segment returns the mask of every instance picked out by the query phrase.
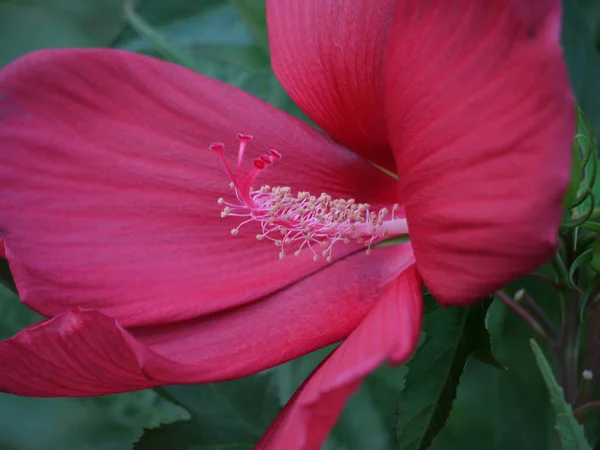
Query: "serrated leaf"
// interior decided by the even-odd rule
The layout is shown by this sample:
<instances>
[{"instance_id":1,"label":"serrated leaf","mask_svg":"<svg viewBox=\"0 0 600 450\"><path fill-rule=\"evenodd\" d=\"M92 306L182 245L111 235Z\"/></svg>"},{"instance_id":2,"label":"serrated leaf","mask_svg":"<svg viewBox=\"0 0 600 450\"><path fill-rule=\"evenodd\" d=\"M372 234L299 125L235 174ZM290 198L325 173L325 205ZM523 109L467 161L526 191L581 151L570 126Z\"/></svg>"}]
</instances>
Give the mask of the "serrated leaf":
<instances>
[{"instance_id":1,"label":"serrated leaf","mask_svg":"<svg viewBox=\"0 0 600 450\"><path fill-rule=\"evenodd\" d=\"M485 324L486 313L492 301L487 300L471 307L452 307L447 309L439 308L427 314L424 319L423 329L427 334L425 341L408 364L408 374L406 378L406 384L399 401L398 410L397 436L398 448L404 450L426 450L445 424L453 404L460 379L469 356L475 354L484 355L488 354L489 338Z\"/></svg>"},{"instance_id":2,"label":"serrated leaf","mask_svg":"<svg viewBox=\"0 0 600 450\"><path fill-rule=\"evenodd\" d=\"M550 399L556 414L556 427L564 450L592 450L585 437L584 430L582 426L576 421L571 407L566 401L562 389L555 379L550 366L541 349L535 340L531 339L530 344L541 372L550 394Z\"/></svg>"},{"instance_id":3,"label":"serrated leaf","mask_svg":"<svg viewBox=\"0 0 600 450\"><path fill-rule=\"evenodd\" d=\"M269 375L257 375L233 381L202 385L165 387L165 391L191 414L190 420L175 423L144 431L143 435L135 445L133 450L163 450L167 448L176 448L180 450L251 450L279 411L280 407L276 390L272 388Z\"/></svg>"}]
</instances>

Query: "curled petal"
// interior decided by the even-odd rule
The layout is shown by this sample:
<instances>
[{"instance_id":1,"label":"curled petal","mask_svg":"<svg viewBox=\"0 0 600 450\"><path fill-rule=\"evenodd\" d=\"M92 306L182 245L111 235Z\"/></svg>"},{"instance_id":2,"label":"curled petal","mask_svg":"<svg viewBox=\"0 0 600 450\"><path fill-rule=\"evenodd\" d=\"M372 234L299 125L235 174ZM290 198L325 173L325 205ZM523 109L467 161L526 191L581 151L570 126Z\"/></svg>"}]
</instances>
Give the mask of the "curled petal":
<instances>
[{"instance_id":1,"label":"curled petal","mask_svg":"<svg viewBox=\"0 0 600 450\"><path fill-rule=\"evenodd\" d=\"M169 384L215 382L252 374L343 339L356 327L399 274L415 262L409 245L374 250L371 255L357 254L334 263L328 268L258 301L224 312L167 325L125 328L117 320L98 311L75 308L26 329L9 339L0 342L0 390L21 395L46 397L103 395Z\"/></svg>"},{"instance_id":2,"label":"curled petal","mask_svg":"<svg viewBox=\"0 0 600 450\"><path fill-rule=\"evenodd\" d=\"M471 302L500 287L510 280L536 268L551 256L556 248L558 227L562 211L562 198L569 180L570 146L574 131L574 104L559 43L560 7L557 1L521 2L510 0L479 1L475 0L425 0L417 2L399 2L395 12L386 62L386 118L397 163L418 268L431 292L444 304Z\"/></svg>"},{"instance_id":3,"label":"curled petal","mask_svg":"<svg viewBox=\"0 0 600 450\"><path fill-rule=\"evenodd\" d=\"M267 431L257 446L261 450L316 450L320 449L328 433L335 423L348 397L357 390L362 379L386 360L392 364L400 364L407 360L416 346L419 337L422 314L421 284L415 268L411 267L400 276L373 308L355 331L316 369L308 380L302 385Z\"/></svg>"}]
</instances>

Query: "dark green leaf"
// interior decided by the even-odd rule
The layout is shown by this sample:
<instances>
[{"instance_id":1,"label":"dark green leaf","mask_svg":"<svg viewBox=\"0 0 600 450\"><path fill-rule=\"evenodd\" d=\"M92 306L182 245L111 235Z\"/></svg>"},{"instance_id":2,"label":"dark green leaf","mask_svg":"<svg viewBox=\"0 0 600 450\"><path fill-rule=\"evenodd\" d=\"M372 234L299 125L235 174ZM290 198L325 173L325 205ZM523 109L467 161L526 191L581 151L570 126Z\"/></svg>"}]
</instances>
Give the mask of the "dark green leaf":
<instances>
[{"instance_id":1,"label":"dark green leaf","mask_svg":"<svg viewBox=\"0 0 600 450\"><path fill-rule=\"evenodd\" d=\"M188 49L172 39L162 30L151 25L138 14L138 10L133 10L130 2L126 8L129 23L162 58L179 64L242 89L283 110L306 120L306 116L302 113L285 92L270 68L255 69L241 68L235 65L205 57L199 58L190 53ZM208 11L215 12L213 7ZM141 49L131 48L139 51Z\"/></svg>"},{"instance_id":2,"label":"dark green leaf","mask_svg":"<svg viewBox=\"0 0 600 450\"><path fill-rule=\"evenodd\" d=\"M0 67L28 52L42 48L108 46L118 35L124 24L122 10L123 0L29 0L19 1L0 2Z\"/></svg>"},{"instance_id":3,"label":"dark green leaf","mask_svg":"<svg viewBox=\"0 0 600 450\"><path fill-rule=\"evenodd\" d=\"M507 370L499 373L495 382L490 383L489 389L493 391L494 404L480 405L480 409L489 407L488 414L493 425L494 432L491 442L496 449L555 449L557 437L552 425L552 414L546 389L528 344L529 339L533 336L534 332L522 319L500 302L496 302L491 306L489 318L495 352L506 366ZM512 290L525 289L535 300L551 320L557 321L560 316L560 304L557 292L544 282L530 278L513 283ZM552 272L547 265L541 272L549 276Z\"/></svg>"},{"instance_id":4,"label":"dark green leaf","mask_svg":"<svg viewBox=\"0 0 600 450\"><path fill-rule=\"evenodd\" d=\"M280 407L276 391L271 384L270 375L257 375L228 382L190 386L168 386L164 390L191 413L191 419L145 431L143 435L133 448L136 450L163 450L167 448L175 448L179 450L243 450L252 449L276 415Z\"/></svg>"},{"instance_id":5,"label":"dark green leaf","mask_svg":"<svg viewBox=\"0 0 600 450\"><path fill-rule=\"evenodd\" d=\"M585 437L583 427L576 421L571 407L566 401L562 389L555 379L549 364L538 344L532 339L530 343L539 367L550 394L550 398L556 414L557 430L564 450L592 450Z\"/></svg>"},{"instance_id":6,"label":"dark green leaf","mask_svg":"<svg viewBox=\"0 0 600 450\"><path fill-rule=\"evenodd\" d=\"M143 1L135 10L136 15L173 47L177 47L179 51L192 56L198 63L207 59L214 62L231 65L237 68L268 68L270 59L265 47L257 42L247 20L242 17L239 10L229 1L207 1L193 2L176 0L172 2ZM156 40L139 29L133 22L114 45L120 48L148 54L155 56L164 57L163 48L156 46Z\"/></svg>"},{"instance_id":7,"label":"dark green leaf","mask_svg":"<svg viewBox=\"0 0 600 450\"><path fill-rule=\"evenodd\" d=\"M596 50L600 52L600 3L596 0L578 0L578 3L582 11L591 30L595 43ZM567 1L575 1L573 0L564 0Z\"/></svg>"},{"instance_id":8,"label":"dark green leaf","mask_svg":"<svg viewBox=\"0 0 600 450\"><path fill-rule=\"evenodd\" d=\"M188 418L189 414L185 410L162 399L150 390L93 398L63 398L43 399L20 397L0 393L0 449L21 450L111 450L131 449L133 443L141 434L143 428Z\"/></svg>"},{"instance_id":9,"label":"dark green leaf","mask_svg":"<svg viewBox=\"0 0 600 450\"><path fill-rule=\"evenodd\" d=\"M426 449L445 424L456 395L456 391L468 357L472 354L486 355L491 354L489 347L489 338L485 325L486 313L491 301L486 300L472 307L453 307L446 309L438 308L424 317L423 328L427 336L408 365L409 370L406 380L406 385L399 400L397 430L398 448L405 450L421 450Z\"/></svg>"},{"instance_id":10,"label":"dark green leaf","mask_svg":"<svg viewBox=\"0 0 600 450\"><path fill-rule=\"evenodd\" d=\"M569 73L576 97L579 105L590 121L596 137L600 137L600 101L599 103L600 93L600 56L595 50L593 37L583 14L576 1L567 0L563 2L564 6L562 41L568 66Z\"/></svg>"},{"instance_id":11,"label":"dark green leaf","mask_svg":"<svg viewBox=\"0 0 600 450\"><path fill-rule=\"evenodd\" d=\"M14 292L10 290L4 285L0 284L0 340L8 338L27 326L42 319L43 318L23 304Z\"/></svg>"},{"instance_id":12,"label":"dark green leaf","mask_svg":"<svg viewBox=\"0 0 600 450\"><path fill-rule=\"evenodd\" d=\"M16 286L9 267L8 261L0 258L0 282L3 286L8 288L12 291L16 293L17 291Z\"/></svg>"},{"instance_id":13,"label":"dark green leaf","mask_svg":"<svg viewBox=\"0 0 600 450\"><path fill-rule=\"evenodd\" d=\"M265 0L233 0L233 3L253 34L257 42L266 53L266 57L269 58L269 48L266 18L266 4Z\"/></svg>"}]
</instances>

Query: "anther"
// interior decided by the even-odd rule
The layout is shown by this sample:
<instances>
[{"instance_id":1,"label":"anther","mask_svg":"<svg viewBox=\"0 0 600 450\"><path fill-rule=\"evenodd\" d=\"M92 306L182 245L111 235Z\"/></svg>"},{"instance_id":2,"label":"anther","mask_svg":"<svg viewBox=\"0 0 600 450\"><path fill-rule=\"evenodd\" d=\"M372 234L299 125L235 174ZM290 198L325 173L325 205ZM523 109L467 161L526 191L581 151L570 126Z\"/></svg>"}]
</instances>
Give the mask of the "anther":
<instances>
[{"instance_id":1,"label":"anther","mask_svg":"<svg viewBox=\"0 0 600 450\"><path fill-rule=\"evenodd\" d=\"M253 160L253 167L246 173L242 174L242 164L246 146L252 140L252 136L241 134L237 136L240 142L236 170L232 170L223 154L224 144L216 142L210 145L210 149L215 152L225 172L230 179L230 185L234 190L239 204L230 203L221 198L217 199L218 205L226 205L221 212L221 217L234 216L247 218L237 227L230 231L232 235L237 235L241 225L256 221L262 229L261 233L255 235L258 241L270 240L278 247L280 258L284 258L289 247L295 244L296 248L291 250L295 256L299 256L305 247L311 252L314 261L318 261L321 256L328 262L333 262L332 249L335 243L341 241L347 244L354 242L365 246L367 254L371 253L371 244L389 235L395 236L408 233L406 219L394 216L400 206L396 204L391 207L391 218L389 209L383 208L376 210L366 203L357 203L355 199L335 199L326 193L316 196L304 191L294 194L289 186L275 186L263 185L256 191L252 186L257 175L282 157L280 152L273 149ZM318 252L317 247L322 247L323 251Z\"/></svg>"}]
</instances>

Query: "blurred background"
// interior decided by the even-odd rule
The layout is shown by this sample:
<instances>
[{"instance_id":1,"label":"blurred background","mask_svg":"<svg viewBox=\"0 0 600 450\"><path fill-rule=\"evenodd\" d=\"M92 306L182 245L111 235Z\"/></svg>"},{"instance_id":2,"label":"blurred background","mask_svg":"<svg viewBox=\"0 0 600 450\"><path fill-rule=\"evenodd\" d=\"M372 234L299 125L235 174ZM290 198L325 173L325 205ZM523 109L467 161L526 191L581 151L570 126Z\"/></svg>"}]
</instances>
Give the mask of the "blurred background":
<instances>
[{"instance_id":1,"label":"blurred background","mask_svg":"<svg viewBox=\"0 0 600 450\"><path fill-rule=\"evenodd\" d=\"M112 47L145 53L181 64L244 89L301 118L306 119L286 95L271 71L263 0L142 0L134 3L121 0L0 0L0 67L31 50L48 47ZM200 447L173 438L160 444L139 441L136 450L175 448L179 449L226 450L249 449L302 380L327 353L327 349L250 378L213 386L177 387L89 399L32 399L0 394L0 450L130 450L146 428L193 419L195 430L208 436ZM555 449L555 417L549 405L548 394L528 344L531 332L515 315L498 302L493 302L486 315L495 357L507 370L502 370L469 358L446 427L432 443L432 449L490 450ZM407 375L409 369L383 367L371 376L349 403L326 446L330 450L353 450L422 449L411 437L411 423L402 423L402 432L398 431L398 418L403 416L403 384L419 382ZM600 127L600 0L564 0L566 15L563 40L576 93L597 134ZM0 286L0 340L40 318L23 306L9 287ZM523 287L554 317L559 317L557 295L533 280L518 280L511 290ZM595 443L600 439L600 417L589 415L585 430ZM410 414L434 417L431 404ZM241 434L235 422L241 417L251 425ZM172 425L173 436L182 436L190 430ZM443 370L443 361L432 361L427 370ZM186 409L169 400L187 398ZM237 444L226 443L227 434L236 435ZM443 386L430 386L442 395Z\"/></svg>"}]
</instances>

